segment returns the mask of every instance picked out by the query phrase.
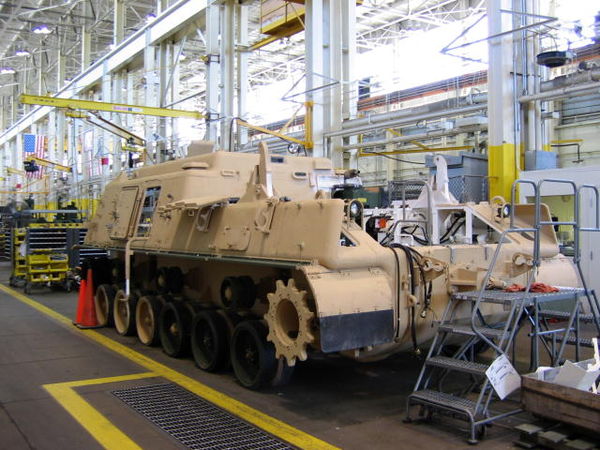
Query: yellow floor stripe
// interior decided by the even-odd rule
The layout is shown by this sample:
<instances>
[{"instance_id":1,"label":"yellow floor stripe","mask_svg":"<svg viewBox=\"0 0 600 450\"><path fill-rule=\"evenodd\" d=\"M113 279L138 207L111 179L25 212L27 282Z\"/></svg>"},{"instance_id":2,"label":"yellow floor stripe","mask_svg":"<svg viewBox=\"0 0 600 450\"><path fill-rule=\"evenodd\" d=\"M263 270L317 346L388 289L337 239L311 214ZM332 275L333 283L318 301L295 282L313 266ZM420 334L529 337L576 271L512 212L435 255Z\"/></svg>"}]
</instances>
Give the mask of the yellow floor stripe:
<instances>
[{"instance_id":1,"label":"yellow floor stripe","mask_svg":"<svg viewBox=\"0 0 600 450\"><path fill-rule=\"evenodd\" d=\"M104 384L148 378L158 376L152 372L138 374L82 380L42 385L64 409L74 417L101 445L110 450L142 450L139 446L81 397L73 388L78 387L100 384Z\"/></svg>"},{"instance_id":2,"label":"yellow floor stripe","mask_svg":"<svg viewBox=\"0 0 600 450\"><path fill-rule=\"evenodd\" d=\"M196 380L178 372L139 353L93 330L79 330L93 340L160 376L165 378L185 388L206 400L248 422L279 438L284 440L295 446L306 449L333 449L338 448L251 407ZM20 301L64 324L71 325L71 320L34 300L0 283L0 289Z\"/></svg>"}]
</instances>

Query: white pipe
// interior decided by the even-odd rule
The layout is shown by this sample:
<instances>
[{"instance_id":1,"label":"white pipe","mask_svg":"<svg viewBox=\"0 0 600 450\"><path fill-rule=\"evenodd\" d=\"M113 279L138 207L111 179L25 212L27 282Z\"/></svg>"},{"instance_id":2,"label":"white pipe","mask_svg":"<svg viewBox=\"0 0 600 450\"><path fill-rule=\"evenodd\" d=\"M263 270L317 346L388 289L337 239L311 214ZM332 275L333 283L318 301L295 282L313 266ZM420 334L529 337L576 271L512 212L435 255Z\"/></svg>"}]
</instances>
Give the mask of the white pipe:
<instances>
[{"instance_id":1,"label":"white pipe","mask_svg":"<svg viewBox=\"0 0 600 450\"><path fill-rule=\"evenodd\" d=\"M556 99L570 97L582 96L596 92L600 92L600 82L587 83L589 84L571 86L544 92L537 94L523 96L519 98L519 103L526 103L534 101L541 101L551 99Z\"/></svg>"},{"instance_id":2,"label":"white pipe","mask_svg":"<svg viewBox=\"0 0 600 450\"><path fill-rule=\"evenodd\" d=\"M342 124L342 129L348 129L376 124L380 123L413 116L441 111L447 111L449 107L449 100L444 100L416 107L378 114L373 114L363 118L348 120ZM483 103L487 102L487 94L476 94L465 97L459 99L459 104L462 103L467 106L477 103Z\"/></svg>"},{"instance_id":3,"label":"white pipe","mask_svg":"<svg viewBox=\"0 0 600 450\"><path fill-rule=\"evenodd\" d=\"M483 110L487 107L484 103L480 105L474 105L442 111L437 111L419 115L408 115L392 121L378 123L367 126L344 129L339 131L327 133L323 136L327 138L343 136L349 136L375 130L381 128L389 128L398 126L403 124L414 123L424 120L429 120L441 117L447 117L470 113Z\"/></svg>"},{"instance_id":4,"label":"white pipe","mask_svg":"<svg viewBox=\"0 0 600 450\"><path fill-rule=\"evenodd\" d=\"M438 130L419 134L402 136L384 140L358 143L346 145L341 147L340 150L344 151L345 150L366 148L370 147L383 146L388 144L408 142L418 140L422 140L445 136L481 131L487 129L487 126L478 125L478 126L450 129L452 130ZM424 150L422 151L425 153L428 151Z\"/></svg>"},{"instance_id":5,"label":"white pipe","mask_svg":"<svg viewBox=\"0 0 600 450\"><path fill-rule=\"evenodd\" d=\"M600 68L593 68L593 69L575 73L573 74L557 77L551 80L541 82L540 87L540 92L547 92L555 89L582 84L588 82L595 82L600 81Z\"/></svg>"}]
</instances>

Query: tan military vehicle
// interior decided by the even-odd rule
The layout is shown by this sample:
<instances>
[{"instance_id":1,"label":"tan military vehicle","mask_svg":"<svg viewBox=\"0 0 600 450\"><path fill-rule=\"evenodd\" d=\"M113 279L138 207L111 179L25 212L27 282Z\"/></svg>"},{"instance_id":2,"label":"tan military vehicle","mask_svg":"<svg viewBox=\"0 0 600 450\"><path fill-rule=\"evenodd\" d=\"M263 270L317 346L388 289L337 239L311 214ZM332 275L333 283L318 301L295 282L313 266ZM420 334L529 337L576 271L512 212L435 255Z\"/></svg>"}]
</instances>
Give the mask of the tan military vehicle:
<instances>
[{"instance_id":1,"label":"tan military vehicle","mask_svg":"<svg viewBox=\"0 0 600 450\"><path fill-rule=\"evenodd\" d=\"M161 344L167 355L182 356L190 347L197 366L212 372L231 364L239 382L249 388L285 382L297 360L305 360L311 352L338 353L361 361L376 360L427 342L435 333L434 321L440 318L452 292L479 289L496 245L497 238L510 224L497 204L458 204L437 208L434 220L439 236L457 210L467 218L462 237L444 245L381 245L359 226L362 210L360 202L335 198L347 175L334 170L329 159L270 154L263 145L259 154L214 152L150 166L122 175L107 186L95 215L89 223L86 244L111 250L110 270L96 290L96 308L102 324L113 323L120 334L135 334L146 345ZM522 282L531 267L532 241L516 234L503 248L492 278L495 284ZM560 256L553 228L546 226L542 238L543 263L539 281L548 281L551 272L553 284L572 285L575 276L570 264ZM531 205L513 205L517 223L526 224L532 217ZM485 314L491 317L505 314L502 305L486 305ZM436 199L436 189L430 191L430 203ZM471 316L467 309L457 315Z\"/></svg>"}]
</instances>

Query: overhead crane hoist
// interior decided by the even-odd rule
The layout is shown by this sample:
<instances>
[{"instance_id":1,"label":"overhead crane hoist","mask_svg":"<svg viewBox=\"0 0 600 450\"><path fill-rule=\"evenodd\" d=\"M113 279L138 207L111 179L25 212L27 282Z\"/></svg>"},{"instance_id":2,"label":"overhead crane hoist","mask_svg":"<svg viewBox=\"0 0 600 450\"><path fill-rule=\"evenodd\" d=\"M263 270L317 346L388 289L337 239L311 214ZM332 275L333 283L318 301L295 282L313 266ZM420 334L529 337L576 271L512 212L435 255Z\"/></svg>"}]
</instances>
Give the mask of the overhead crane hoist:
<instances>
[{"instance_id":1,"label":"overhead crane hoist","mask_svg":"<svg viewBox=\"0 0 600 450\"><path fill-rule=\"evenodd\" d=\"M102 117L94 111L87 113L75 111L70 111L66 113L70 117L84 119L89 123L115 135L124 139L127 143L121 147L124 151L141 153L145 150L146 140L126 129Z\"/></svg>"},{"instance_id":2,"label":"overhead crane hoist","mask_svg":"<svg viewBox=\"0 0 600 450\"><path fill-rule=\"evenodd\" d=\"M64 172L71 173L72 171L71 167L66 166L49 160L32 155L27 157L24 161L25 172L37 172L39 169L39 165L47 168Z\"/></svg>"}]
</instances>

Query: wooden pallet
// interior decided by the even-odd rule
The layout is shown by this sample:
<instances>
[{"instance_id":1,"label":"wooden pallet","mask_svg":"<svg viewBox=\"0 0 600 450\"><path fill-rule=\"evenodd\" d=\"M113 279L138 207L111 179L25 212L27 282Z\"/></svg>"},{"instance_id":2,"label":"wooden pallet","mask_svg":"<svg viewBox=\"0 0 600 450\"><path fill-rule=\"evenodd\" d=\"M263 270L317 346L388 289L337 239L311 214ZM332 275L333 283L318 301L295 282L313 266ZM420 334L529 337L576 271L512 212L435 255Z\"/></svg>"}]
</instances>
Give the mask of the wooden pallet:
<instances>
[{"instance_id":1,"label":"wooden pallet","mask_svg":"<svg viewBox=\"0 0 600 450\"><path fill-rule=\"evenodd\" d=\"M547 381L538 380L529 375L522 376L521 397L523 409L533 414L579 427L598 433L600 429L600 394L595 394L577 389L551 383ZM586 362L594 362L590 360Z\"/></svg>"}]
</instances>

